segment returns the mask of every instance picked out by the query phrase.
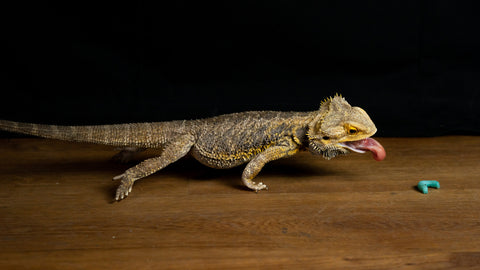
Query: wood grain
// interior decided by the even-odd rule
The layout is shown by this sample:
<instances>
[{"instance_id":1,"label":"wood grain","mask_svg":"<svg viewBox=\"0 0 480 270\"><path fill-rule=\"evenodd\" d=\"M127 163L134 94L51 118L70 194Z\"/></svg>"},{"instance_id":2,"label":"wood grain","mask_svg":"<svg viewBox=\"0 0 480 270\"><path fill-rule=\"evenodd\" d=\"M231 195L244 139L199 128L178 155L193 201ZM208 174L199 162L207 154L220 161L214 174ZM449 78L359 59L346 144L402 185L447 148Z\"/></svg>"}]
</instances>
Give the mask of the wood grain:
<instances>
[{"instance_id":1,"label":"wood grain","mask_svg":"<svg viewBox=\"0 0 480 270\"><path fill-rule=\"evenodd\" d=\"M216 170L202 166L192 159L184 159L160 172L136 183L131 196L119 203L112 203L117 183L109 180L130 166L108 161L115 152L111 147L36 139L4 139L0 141L0 269L279 269L480 269L480 137L454 137L431 138L379 138L387 151L386 161L376 162L368 155L353 154L329 161L306 153L268 164L257 178L269 185L269 190L256 194L243 188L240 180L242 169ZM431 189L425 196L414 188L419 180L439 180L442 189ZM148 151L142 157L156 154Z\"/></svg>"}]
</instances>

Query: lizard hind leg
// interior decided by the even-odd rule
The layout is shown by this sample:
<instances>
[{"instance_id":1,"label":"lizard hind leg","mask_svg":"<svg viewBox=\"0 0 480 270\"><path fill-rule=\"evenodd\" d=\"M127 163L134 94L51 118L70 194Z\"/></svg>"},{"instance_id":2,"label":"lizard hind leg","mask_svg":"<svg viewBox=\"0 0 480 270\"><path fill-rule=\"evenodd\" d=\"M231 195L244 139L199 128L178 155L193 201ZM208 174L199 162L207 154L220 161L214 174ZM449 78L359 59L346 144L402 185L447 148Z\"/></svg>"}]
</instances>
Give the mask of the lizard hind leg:
<instances>
[{"instance_id":1,"label":"lizard hind leg","mask_svg":"<svg viewBox=\"0 0 480 270\"><path fill-rule=\"evenodd\" d=\"M187 135L181 135L167 143L160 156L148 159L135 166L128 169L122 174L114 177L113 180L120 180L120 184L116 191L115 198L118 201L123 199L131 193L134 182L139 179L143 178L160 170L184 156L189 152L194 143L194 137L191 135L185 134Z\"/></svg>"}]
</instances>

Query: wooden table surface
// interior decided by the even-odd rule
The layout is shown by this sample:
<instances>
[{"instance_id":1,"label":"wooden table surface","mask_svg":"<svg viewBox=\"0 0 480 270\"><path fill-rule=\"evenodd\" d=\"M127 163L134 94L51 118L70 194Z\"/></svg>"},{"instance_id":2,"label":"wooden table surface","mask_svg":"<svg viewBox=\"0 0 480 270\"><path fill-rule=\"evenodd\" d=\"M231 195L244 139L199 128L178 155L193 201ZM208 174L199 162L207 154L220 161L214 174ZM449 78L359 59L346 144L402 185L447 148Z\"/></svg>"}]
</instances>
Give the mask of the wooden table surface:
<instances>
[{"instance_id":1,"label":"wooden table surface","mask_svg":"<svg viewBox=\"0 0 480 270\"><path fill-rule=\"evenodd\" d=\"M331 269L480 269L480 137L454 137L430 138L378 138L387 150L387 158L381 162L374 161L370 155L353 154L328 161L306 153L268 164L257 177L271 188L257 194L242 187L240 178L243 167L227 170L216 170L202 166L193 159L184 159L135 184L132 194L124 201L111 203L117 183L110 180L131 165L113 163L109 159L115 153L112 147L37 139L0 139L0 269ZM441 189L429 189L429 194L421 194L415 187L418 182L426 179L439 180ZM141 155L147 157L156 153L147 151Z\"/></svg>"}]
</instances>

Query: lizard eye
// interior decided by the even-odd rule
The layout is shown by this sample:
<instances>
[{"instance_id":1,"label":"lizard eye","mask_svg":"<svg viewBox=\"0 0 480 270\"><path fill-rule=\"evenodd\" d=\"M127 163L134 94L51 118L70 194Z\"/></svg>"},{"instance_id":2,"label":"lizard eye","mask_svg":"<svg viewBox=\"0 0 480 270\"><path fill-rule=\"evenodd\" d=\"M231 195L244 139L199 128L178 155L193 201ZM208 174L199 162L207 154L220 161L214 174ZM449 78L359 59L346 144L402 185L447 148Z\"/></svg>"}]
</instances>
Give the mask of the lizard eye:
<instances>
[{"instance_id":1,"label":"lizard eye","mask_svg":"<svg viewBox=\"0 0 480 270\"><path fill-rule=\"evenodd\" d=\"M354 135L358 133L358 129L356 127L350 126L346 126L346 130L349 135Z\"/></svg>"}]
</instances>

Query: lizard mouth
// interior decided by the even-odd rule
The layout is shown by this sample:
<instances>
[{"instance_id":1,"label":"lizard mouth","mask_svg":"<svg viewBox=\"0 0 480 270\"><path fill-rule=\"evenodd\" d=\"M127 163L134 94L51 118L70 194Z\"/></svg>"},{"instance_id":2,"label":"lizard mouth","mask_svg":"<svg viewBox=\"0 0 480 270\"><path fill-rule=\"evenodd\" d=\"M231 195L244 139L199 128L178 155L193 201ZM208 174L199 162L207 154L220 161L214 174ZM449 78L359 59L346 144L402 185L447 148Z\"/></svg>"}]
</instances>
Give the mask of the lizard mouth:
<instances>
[{"instance_id":1,"label":"lizard mouth","mask_svg":"<svg viewBox=\"0 0 480 270\"><path fill-rule=\"evenodd\" d=\"M359 153L364 153L368 151L372 152L374 160L380 161L382 160L386 157L386 153L384 147L377 141L371 138L367 138L361 140L338 143L338 145L351 151Z\"/></svg>"}]
</instances>

